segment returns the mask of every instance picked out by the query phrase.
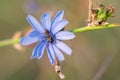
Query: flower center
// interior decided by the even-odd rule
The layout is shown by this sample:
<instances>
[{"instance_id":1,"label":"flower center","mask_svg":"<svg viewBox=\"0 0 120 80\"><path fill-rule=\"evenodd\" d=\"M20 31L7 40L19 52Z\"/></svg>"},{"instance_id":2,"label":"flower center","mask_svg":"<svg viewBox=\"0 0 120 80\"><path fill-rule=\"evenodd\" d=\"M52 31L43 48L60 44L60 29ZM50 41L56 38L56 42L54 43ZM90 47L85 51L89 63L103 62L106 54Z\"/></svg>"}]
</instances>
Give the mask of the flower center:
<instances>
[{"instance_id":1,"label":"flower center","mask_svg":"<svg viewBox=\"0 0 120 80\"><path fill-rule=\"evenodd\" d=\"M54 41L54 39L51 33L47 30L45 34L46 34L46 37L49 42L53 43Z\"/></svg>"}]
</instances>

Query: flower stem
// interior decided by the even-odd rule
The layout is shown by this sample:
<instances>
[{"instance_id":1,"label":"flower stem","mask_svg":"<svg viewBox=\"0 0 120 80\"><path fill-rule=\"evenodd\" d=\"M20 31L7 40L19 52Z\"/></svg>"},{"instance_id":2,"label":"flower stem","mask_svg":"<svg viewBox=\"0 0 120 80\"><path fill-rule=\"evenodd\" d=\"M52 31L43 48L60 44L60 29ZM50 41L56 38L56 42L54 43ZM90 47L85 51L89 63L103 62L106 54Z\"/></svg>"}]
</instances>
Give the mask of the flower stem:
<instances>
[{"instance_id":1,"label":"flower stem","mask_svg":"<svg viewBox=\"0 0 120 80\"><path fill-rule=\"evenodd\" d=\"M110 25L102 26L88 26L80 28L78 28L70 30L71 32L76 33L84 32L88 31L97 30L103 29L112 28L119 27L120 25L120 24L108 24ZM20 38L16 39L12 39L2 40L0 42L0 47L2 47L12 45L19 43L20 43Z\"/></svg>"},{"instance_id":2,"label":"flower stem","mask_svg":"<svg viewBox=\"0 0 120 80\"><path fill-rule=\"evenodd\" d=\"M12 39L2 40L0 42L0 47L12 45L20 42L20 38L16 39Z\"/></svg>"},{"instance_id":3,"label":"flower stem","mask_svg":"<svg viewBox=\"0 0 120 80\"><path fill-rule=\"evenodd\" d=\"M89 0L88 13L88 21L91 21L91 18L93 6L93 0Z\"/></svg>"},{"instance_id":4,"label":"flower stem","mask_svg":"<svg viewBox=\"0 0 120 80\"><path fill-rule=\"evenodd\" d=\"M88 26L84 27L71 30L71 32L76 33L84 32L89 31L102 29L112 28L119 27L120 25L120 24L108 24L110 25L102 26Z\"/></svg>"}]
</instances>

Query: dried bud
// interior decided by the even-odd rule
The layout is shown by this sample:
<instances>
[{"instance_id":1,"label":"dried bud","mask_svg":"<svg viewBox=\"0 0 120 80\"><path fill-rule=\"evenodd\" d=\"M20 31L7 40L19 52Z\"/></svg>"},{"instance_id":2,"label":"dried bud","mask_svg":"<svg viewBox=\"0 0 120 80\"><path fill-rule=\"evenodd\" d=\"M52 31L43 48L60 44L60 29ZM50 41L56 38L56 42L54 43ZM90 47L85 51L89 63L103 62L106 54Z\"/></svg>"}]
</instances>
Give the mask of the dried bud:
<instances>
[{"instance_id":1,"label":"dried bud","mask_svg":"<svg viewBox=\"0 0 120 80\"><path fill-rule=\"evenodd\" d=\"M59 65L55 65L55 70L57 74L58 72L59 77L62 79L66 78L65 77L63 73L62 74L61 69Z\"/></svg>"},{"instance_id":2,"label":"dried bud","mask_svg":"<svg viewBox=\"0 0 120 80\"><path fill-rule=\"evenodd\" d=\"M19 43L15 44L13 46L16 50L21 51L22 51L23 53L24 49ZM18 39L22 37L23 33L22 35L22 32L18 31L20 32L16 32L13 36L12 38L14 39Z\"/></svg>"},{"instance_id":3,"label":"dried bud","mask_svg":"<svg viewBox=\"0 0 120 80\"><path fill-rule=\"evenodd\" d=\"M106 7L102 4L101 4L97 7L99 8L93 8L91 12L92 12L91 15L91 21L88 22L88 26L94 26L103 25L107 25L108 23L107 22L108 18L115 16L113 14L115 10L114 9L113 5L108 6Z\"/></svg>"}]
</instances>

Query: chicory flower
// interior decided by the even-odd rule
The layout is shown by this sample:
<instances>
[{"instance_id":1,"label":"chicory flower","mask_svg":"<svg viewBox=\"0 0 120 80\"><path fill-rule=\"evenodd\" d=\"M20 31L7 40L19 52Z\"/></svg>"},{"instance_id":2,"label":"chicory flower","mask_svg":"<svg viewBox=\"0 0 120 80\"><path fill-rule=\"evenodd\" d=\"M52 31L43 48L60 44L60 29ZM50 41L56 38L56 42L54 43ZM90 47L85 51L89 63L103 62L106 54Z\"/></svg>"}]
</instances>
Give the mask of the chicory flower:
<instances>
[{"instance_id":1,"label":"chicory flower","mask_svg":"<svg viewBox=\"0 0 120 80\"><path fill-rule=\"evenodd\" d=\"M64 12L65 11L61 10L54 16L55 17L51 20L50 14L46 13L44 13L41 17L40 22L35 19L32 15L28 15L27 18L27 20L29 23L34 29L29 35L22 38L20 42L23 45L28 45L32 44L36 42L38 42L38 43L35 47L32 53L32 54L31 58L33 59L35 58L40 59L42 57L45 50L45 49L47 50L47 54L50 61L53 66L55 63L55 61L56 57L59 61L63 61L64 60L64 56L63 56L62 52L66 53L67 55L71 55L72 51L70 47L68 47L64 42L63 44L62 40L69 40L75 38L75 36L72 32L68 31L63 31L63 27L64 29L65 27L68 23L68 21L67 20L63 18Z\"/></svg>"}]
</instances>

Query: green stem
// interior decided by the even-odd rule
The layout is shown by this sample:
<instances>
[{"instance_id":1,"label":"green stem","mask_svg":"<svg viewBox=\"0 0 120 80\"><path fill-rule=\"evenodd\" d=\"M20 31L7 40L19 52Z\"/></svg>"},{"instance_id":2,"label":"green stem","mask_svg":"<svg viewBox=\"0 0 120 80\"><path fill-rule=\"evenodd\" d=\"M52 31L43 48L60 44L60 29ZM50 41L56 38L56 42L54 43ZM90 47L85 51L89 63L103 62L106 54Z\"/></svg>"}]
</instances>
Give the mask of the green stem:
<instances>
[{"instance_id":1,"label":"green stem","mask_svg":"<svg viewBox=\"0 0 120 80\"><path fill-rule=\"evenodd\" d=\"M15 44L20 42L20 39L9 39L5 40L1 40L0 43L0 47L11 45Z\"/></svg>"},{"instance_id":2,"label":"green stem","mask_svg":"<svg viewBox=\"0 0 120 80\"><path fill-rule=\"evenodd\" d=\"M84 32L89 31L102 29L111 28L119 27L120 25L118 24L108 24L110 25L102 26L88 26L84 27L71 30L71 32L76 33Z\"/></svg>"},{"instance_id":3,"label":"green stem","mask_svg":"<svg viewBox=\"0 0 120 80\"><path fill-rule=\"evenodd\" d=\"M110 24L106 26L89 26L88 28L88 26L80 28L78 28L70 30L70 31L74 33L78 33L88 31L96 30L103 29L112 28L119 27L120 25L118 24ZM0 47L6 46L13 45L17 43L20 43L20 38L16 39L14 39L2 40L0 42Z\"/></svg>"}]
</instances>

